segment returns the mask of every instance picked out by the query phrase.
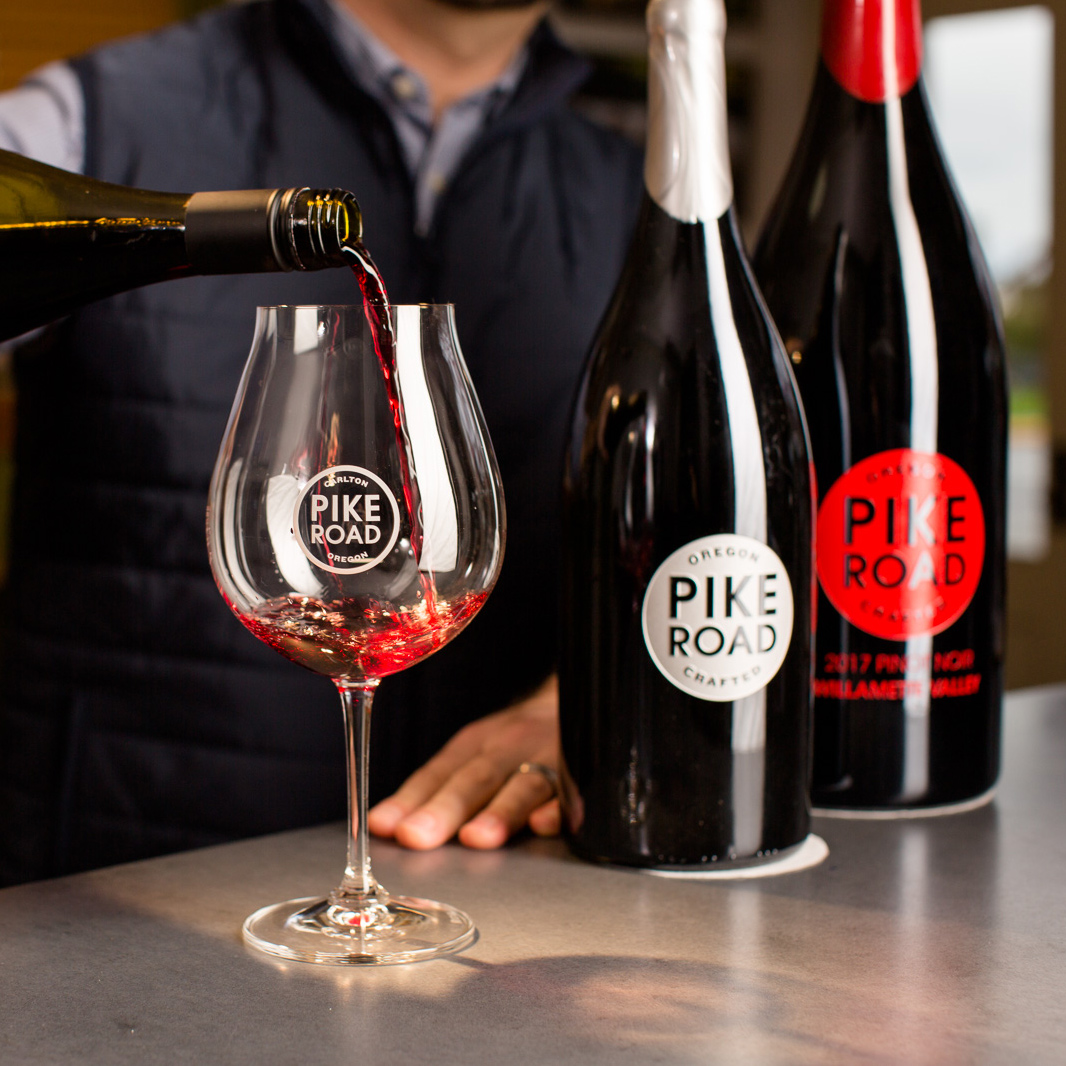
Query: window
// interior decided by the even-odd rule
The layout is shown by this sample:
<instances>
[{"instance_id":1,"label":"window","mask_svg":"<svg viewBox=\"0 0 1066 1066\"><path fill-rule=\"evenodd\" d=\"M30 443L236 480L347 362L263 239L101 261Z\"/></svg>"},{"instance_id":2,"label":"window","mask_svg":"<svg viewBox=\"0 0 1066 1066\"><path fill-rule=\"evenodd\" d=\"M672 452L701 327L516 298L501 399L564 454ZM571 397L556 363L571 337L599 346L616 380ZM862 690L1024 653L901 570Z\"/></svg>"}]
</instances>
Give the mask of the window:
<instances>
[{"instance_id":1,"label":"window","mask_svg":"<svg viewBox=\"0 0 1066 1066\"><path fill-rule=\"evenodd\" d=\"M1037 560L1048 552L1051 532L1050 505L1051 449L1046 382L1048 291L1052 253L1054 38L1054 17L1047 7L1030 6L932 19L925 28L925 82L944 149L976 229L1000 293L1007 339L1011 393L1010 446L1008 480L1008 552L1014 559Z\"/></svg>"}]
</instances>

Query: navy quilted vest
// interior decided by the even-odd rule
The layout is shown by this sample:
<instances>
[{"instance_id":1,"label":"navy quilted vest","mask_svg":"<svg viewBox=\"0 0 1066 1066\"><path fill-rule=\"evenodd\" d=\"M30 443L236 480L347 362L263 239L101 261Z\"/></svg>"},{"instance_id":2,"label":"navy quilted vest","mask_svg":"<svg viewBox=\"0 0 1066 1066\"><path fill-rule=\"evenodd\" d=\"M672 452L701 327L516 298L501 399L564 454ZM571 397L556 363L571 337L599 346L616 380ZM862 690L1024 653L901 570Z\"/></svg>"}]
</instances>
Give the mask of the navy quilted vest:
<instances>
[{"instance_id":1,"label":"navy quilted vest","mask_svg":"<svg viewBox=\"0 0 1066 1066\"><path fill-rule=\"evenodd\" d=\"M230 614L210 579L204 539L204 508L210 472L248 348L257 304L354 302L358 292L348 271L190 280L149 287L85 308L18 355L17 473L0 732L0 883L49 875L333 819L345 810L340 702L330 682L290 664L255 640ZM76 62L89 105L88 172L105 180L159 190L336 186L354 190L364 211L366 240L397 302L450 301L503 472L509 519L507 555L498 588L471 627L442 653L383 683L376 706L370 785L376 797L390 791L460 726L517 698L551 672L555 651L557 496L565 424L581 360L620 268L640 195L639 157L632 148L574 115L564 106L584 67L542 30L518 95L476 144L444 198L428 240L413 235L412 192L391 127L380 109L347 78L315 19L295 0L224 7L196 21L105 47Z\"/></svg>"}]
</instances>

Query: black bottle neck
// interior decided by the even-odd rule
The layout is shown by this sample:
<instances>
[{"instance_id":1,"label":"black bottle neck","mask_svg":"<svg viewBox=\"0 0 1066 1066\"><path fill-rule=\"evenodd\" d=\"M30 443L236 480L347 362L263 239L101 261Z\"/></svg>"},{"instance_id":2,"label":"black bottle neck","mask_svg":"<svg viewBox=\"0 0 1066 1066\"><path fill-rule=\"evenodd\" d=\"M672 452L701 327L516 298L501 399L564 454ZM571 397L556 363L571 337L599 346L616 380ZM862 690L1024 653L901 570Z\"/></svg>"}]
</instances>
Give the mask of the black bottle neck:
<instances>
[{"instance_id":1,"label":"black bottle neck","mask_svg":"<svg viewBox=\"0 0 1066 1066\"><path fill-rule=\"evenodd\" d=\"M185 240L190 266L197 273L247 273L276 270L313 270L345 265L344 247L361 239L361 216L354 196L342 190L285 189L195 193L188 200L185 215Z\"/></svg>"}]
</instances>

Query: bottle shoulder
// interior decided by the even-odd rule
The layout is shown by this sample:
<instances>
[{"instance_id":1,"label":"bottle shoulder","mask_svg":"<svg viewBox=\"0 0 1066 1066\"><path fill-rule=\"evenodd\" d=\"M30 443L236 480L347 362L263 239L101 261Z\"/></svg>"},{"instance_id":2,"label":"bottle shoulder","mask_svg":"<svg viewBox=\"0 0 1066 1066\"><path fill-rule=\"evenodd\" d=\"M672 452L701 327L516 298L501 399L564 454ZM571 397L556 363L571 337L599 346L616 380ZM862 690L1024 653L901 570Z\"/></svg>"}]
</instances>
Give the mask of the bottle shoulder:
<instances>
[{"instance_id":1,"label":"bottle shoulder","mask_svg":"<svg viewBox=\"0 0 1066 1066\"><path fill-rule=\"evenodd\" d=\"M764 225L753 259L754 270L786 342L809 334L826 310L826 294L839 293L846 282L867 301L862 313L876 317L900 300L901 244L915 234L937 308L960 303L985 308L984 314L996 319L995 298L979 245L942 153L930 119L921 82L902 98L885 104L868 104L849 97L838 86L826 85L820 77L801 138L787 177Z\"/></svg>"},{"instance_id":2,"label":"bottle shoulder","mask_svg":"<svg viewBox=\"0 0 1066 1066\"><path fill-rule=\"evenodd\" d=\"M739 344L752 375L766 374L776 361L787 367L787 361L744 250L733 210L711 224L679 222L647 198L619 282L592 345L585 372L586 382L604 377L659 388L695 377L718 377L722 345L728 341Z\"/></svg>"}]
</instances>

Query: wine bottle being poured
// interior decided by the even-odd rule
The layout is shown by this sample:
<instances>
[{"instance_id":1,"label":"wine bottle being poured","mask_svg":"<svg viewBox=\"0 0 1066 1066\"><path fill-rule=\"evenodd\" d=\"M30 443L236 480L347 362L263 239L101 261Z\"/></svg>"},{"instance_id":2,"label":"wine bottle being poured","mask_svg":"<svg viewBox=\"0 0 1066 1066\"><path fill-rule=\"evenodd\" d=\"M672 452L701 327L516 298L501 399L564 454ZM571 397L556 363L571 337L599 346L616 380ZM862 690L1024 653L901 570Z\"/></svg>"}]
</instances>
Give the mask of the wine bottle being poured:
<instances>
[{"instance_id":1,"label":"wine bottle being poured","mask_svg":"<svg viewBox=\"0 0 1066 1066\"><path fill-rule=\"evenodd\" d=\"M193 193L161 193L105 183L45 165L13 153L0 151L0 339L8 339L55 319L88 302L151 283L195 275L319 269L349 264L344 248L361 247L361 214L353 194L340 190L286 189Z\"/></svg>"}]
</instances>

